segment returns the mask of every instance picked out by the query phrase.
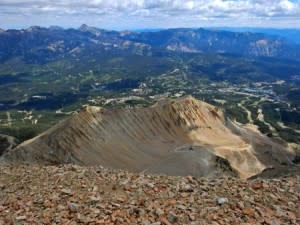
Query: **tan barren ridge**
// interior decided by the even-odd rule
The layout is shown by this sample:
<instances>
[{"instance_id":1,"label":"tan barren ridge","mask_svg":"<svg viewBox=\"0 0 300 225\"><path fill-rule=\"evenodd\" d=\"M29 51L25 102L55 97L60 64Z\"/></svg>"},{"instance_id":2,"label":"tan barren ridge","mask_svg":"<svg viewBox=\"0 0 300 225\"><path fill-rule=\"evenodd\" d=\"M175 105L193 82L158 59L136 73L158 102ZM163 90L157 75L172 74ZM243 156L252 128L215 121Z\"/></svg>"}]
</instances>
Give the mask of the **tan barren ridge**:
<instances>
[{"instance_id":1,"label":"tan barren ridge","mask_svg":"<svg viewBox=\"0 0 300 225\"><path fill-rule=\"evenodd\" d=\"M135 108L109 109L94 107L87 107L69 119L57 125L34 139L27 141L5 154L1 160L5 162L24 162L50 164L72 163L89 166L100 165L111 168L124 169L135 172L147 172L162 173L170 175L189 175L213 177L226 174L235 175L246 178L259 174L267 168L279 166L283 164L289 165L294 156L287 148L256 132L242 127L225 119L222 111L213 106L189 96L175 101L163 100L148 108Z\"/></svg>"}]
</instances>

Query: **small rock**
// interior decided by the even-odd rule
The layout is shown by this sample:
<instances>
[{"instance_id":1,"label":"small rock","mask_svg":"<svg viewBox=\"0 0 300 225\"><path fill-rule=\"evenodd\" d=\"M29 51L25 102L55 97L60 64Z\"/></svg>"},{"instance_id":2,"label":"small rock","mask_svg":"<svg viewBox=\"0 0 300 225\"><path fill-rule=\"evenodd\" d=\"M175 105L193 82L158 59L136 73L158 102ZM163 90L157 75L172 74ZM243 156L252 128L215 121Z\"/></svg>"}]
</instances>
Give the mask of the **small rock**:
<instances>
[{"instance_id":1,"label":"small rock","mask_svg":"<svg viewBox=\"0 0 300 225\"><path fill-rule=\"evenodd\" d=\"M60 212L61 211L65 210L65 206L62 205L58 205L57 208Z\"/></svg>"},{"instance_id":2,"label":"small rock","mask_svg":"<svg viewBox=\"0 0 300 225\"><path fill-rule=\"evenodd\" d=\"M253 190L258 190L263 188L263 183L261 182L256 182L252 184L251 187Z\"/></svg>"},{"instance_id":3,"label":"small rock","mask_svg":"<svg viewBox=\"0 0 300 225\"><path fill-rule=\"evenodd\" d=\"M151 224L148 220L144 220L146 221L143 221L143 225L151 225Z\"/></svg>"},{"instance_id":4,"label":"small rock","mask_svg":"<svg viewBox=\"0 0 300 225\"><path fill-rule=\"evenodd\" d=\"M149 183L146 185L150 188L154 188L156 186L152 183Z\"/></svg>"},{"instance_id":5,"label":"small rock","mask_svg":"<svg viewBox=\"0 0 300 225\"><path fill-rule=\"evenodd\" d=\"M82 223L87 224L89 223L89 218L83 215L78 213L77 216L77 220Z\"/></svg>"},{"instance_id":6,"label":"small rock","mask_svg":"<svg viewBox=\"0 0 300 225\"><path fill-rule=\"evenodd\" d=\"M26 216L19 216L15 218L17 219L15 220L26 220Z\"/></svg>"},{"instance_id":7,"label":"small rock","mask_svg":"<svg viewBox=\"0 0 300 225\"><path fill-rule=\"evenodd\" d=\"M131 185L126 184L124 187L124 190L127 191L131 191L132 189Z\"/></svg>"},{"instance_id":8,"label":"small rock","mask_svg":"<svg viewBox=\"0 0 300 225\"><path fill-rule=\"evenodd\" d=\"M171 211L171 212L168 213L167 217L168 221L172 223L176 223L178 220L178 218L175 213Z\"/></svg>"},{"instance_id":9,"label":"small rock","mask_svg":"<svg viewBox=\"0 0 300 225\"><path fill-rule=\"evenodd\" d=\"M90 202L93 203L98 203L96 202L100 201L101 198L98 196L91 196L90 198Z\"/></svg>"},{"instance_id":10,"label":"small rock","mask_svg":"<svg viewBox=\"0 0 300 225\"><path fill-rule=\"evenodd\" d=\"M158 208L155 210L155 214L158 216L160 216L164 214L164 211L162 209Z\"/></svg>"},{"instance_id":11,"label":"small rock","mask_svg":"<svg viewBox=\"0 0 300 225\"><path fill-rule=\"evenodd\" d=\"M269 225L279 225L282 223L275 218L265 218L265 221L264 222Z\"/></svg>"},{"instance_id":12,"label":"small rock","mask_svg":"<svg viewBox=\"0 0 300 225\"><path fill-rule=\"evenodd\" d=\"M116 199L118 202L123 203L125 202L125 199L121 197L120 197Z\"/></svg>"},{"instance_id":13,"label":"small rock","mask_svg":"<svg viewBox=\"0 0 300 225\"><path fill-rule=\"evenodd\" d=\"M228 203L228 198L217 198L217 203L218 205L222 205L226 203Z\"/></svg>"},{"instance_id":14,"label":"small rock","mask_svg":"<svg viewBox=\"0 0 300 225\"><path fill-rule=\"evenodd\" d=\"M3 190L5 187L6 186L2 183L0 183L0 190Z\"/></svg>"},{"instance_id":15,"label":"small rock","mask_svg":"<svg viewBox=\"0 0 300 225\"><path fill-rule=\"evenodd\" d=\"M255 210L251 208L247 208L243 209L243 214L248 216L253 217L255 216Z\"/></svg>"},{"instance_id":16,"label":"small rock","mask_svg":"<svg viewBox=\"0 0 300 225\"><path fill-rule=\"evenodd\" d=\"M101 211L99 209L95 208L91 208L90 210L91 210L93 214L100 214Z\"/></svg>"},{"instance_id":17,"label":"small rock","mask_svg":"<svg viewBox=\"0 0 300 225\"><path fill-rule=\"evenodd\" d=\"M60 191L64 194L68 195L72 195L73 193L71 189L63 189Z\"/></svg>"},{"instance_id":18,"label":"small rock","mask_svg":"<svg viewBox=\"0 0 300 225\"><path fill-rule=\"evenodd\" d=\"M195 219L195 215L190 213L189 215L188 215L190 220L193 221L195 221L196 217Z\"/></svg>"},{"instance_id":19,"label":"small rock","mask_svg":"<svg viewBox=\"0 0 300 225\"><path fill-rule=\"evenodd\" d=\"M182 205L176 205L176 208L182 210L186 210L186 206Z\"/></svg>"},{"instance_id":20,"label":"small rock","mask_svg":"<svg viewBox=\"0 0 300 225\"><path fill-rule=\"evenodd\" d=\"M162 218L161 221L162 224L165 225L172 225L166 218Z\"/></svg>"},{"instance_id":21,"label":"small rock","mask_svg":"<svg viewBox=\"0 0 300 225\"><path fill-rule=\"evenodd\" d=\"M244 203L242 202L238 202L237 205L238 208L241 209L241 210L245 208Z\"/></svg>"},{"instance_id":22,"label":"small rock","mask_svg":"<svg viewBox=\"0 0 300 225\"><path fill-rule=\"evenodd\" d=\"M175 199L173 199L169 201L169 205L175 205L177 202L177 200Z\"/></svg>"},{"instance_id":23,"label":"small rock","mask_svg":"<svg viewBox=\"0 0 300 225\"><path fill-rule=\"evenodd\" d=\"M186 179L191 183L195 182L194 181L194 178L191 176L187 176Z\"/></svg>"},{"instance_id":24,"label":"small rock","mask_svg":"<svg viewBox=\"0 0 300 225\"><path fill-rule=\"evenodd\" d=\"M68 205L68 209L72 212L77 212L79 208L79 205L71 202L69 202Z\"/></svg>"},{"instance_id":25,"label":"small rock","mask_svg":"<svg viewBox=\"0 0 300 225\"><path fill-rule=\"evenodd\" d=\"M286 217L290 220L296 220L297 218L296 214L290 211L286 212Z\"/></svg>"},{"instance_id":26,"label":"small rock","mask_svg":"<svg viewBox=\"0 0 300 225\"><path fill-rule=\"evenodd\" d=\"M284 215L285 214L282 210L280 206L277 205L273 205L273 207L275 210L275 212L276 216L280 217Z\"/></svg>"},{"instance_id":27,"label":"small rock","mask_svg":"<svg viewBox=\"0 0 300 225\"><path fill-rule=\"evenodd\" d=\"M186 192L193 192L194 191L191 185L187 184L188 185L184 185L181 190L181 191Z\"/></svg>"},{"instance_id":28,"label":"small rock","mask_svg":"<svg viewBox=\"0 0 300 225\"><path fill-rule=\"evenodd\" d=\"M182 192L181 194L180 192L180 196L184 198L187 198L189 195L190 194L186 192Z\"/></svg>"},{"instance_id":29,"label":"small rock","mask_svg":"<svg viewBox=\"0 0 300 225\"><path fill-rule=\"evenodd\" d=\"M112 202L111 205L116 208L120 208L122 206L120 204Z\"/></svg>"},{"instance_id":30,"label":"small rock","mask_svg":"<svg viewBox=\"0 0 300 225\"><path fill-rule=\"evenodd\" d=\"M99 191L99 190L98 186L94 186L93 188L93 192L95 192Z\"/></svg>"}]
</instances>

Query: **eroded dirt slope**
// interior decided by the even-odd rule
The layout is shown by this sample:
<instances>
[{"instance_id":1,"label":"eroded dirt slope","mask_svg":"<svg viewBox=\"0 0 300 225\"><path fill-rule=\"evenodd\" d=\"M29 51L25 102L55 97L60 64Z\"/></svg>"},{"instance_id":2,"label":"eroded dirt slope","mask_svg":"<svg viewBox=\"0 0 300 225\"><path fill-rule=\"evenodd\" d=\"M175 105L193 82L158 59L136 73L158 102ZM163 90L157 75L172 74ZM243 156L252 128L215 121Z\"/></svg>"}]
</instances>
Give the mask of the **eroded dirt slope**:
<instances>
[{"instance_id":1,"label":"eroded dirt slope","mask_svg":"<svg viewBox=\"0 0 300 225\"><path fill-rule=\"evenodd\" d=\"M175 101L165 100L159 102L151 107L145 108L127 108L110 110L94 107L87 107L67 121L61 123L39 136L22 144L8 153L1 160L5 162L55 163L74 163L82 165L101 165L106 167L130 170L134 172L154 172L172 175L217 176L223 173L230 174L236 174L241 177L250 177L260 173L267 168L274 167L282 164L289 165L294 157L293 153L288 151L283 145L274 142L270 139L252 131L232 123L228 125L221 110L213 106L195 99L189 96Z\"/></svg>"}]
</instances>

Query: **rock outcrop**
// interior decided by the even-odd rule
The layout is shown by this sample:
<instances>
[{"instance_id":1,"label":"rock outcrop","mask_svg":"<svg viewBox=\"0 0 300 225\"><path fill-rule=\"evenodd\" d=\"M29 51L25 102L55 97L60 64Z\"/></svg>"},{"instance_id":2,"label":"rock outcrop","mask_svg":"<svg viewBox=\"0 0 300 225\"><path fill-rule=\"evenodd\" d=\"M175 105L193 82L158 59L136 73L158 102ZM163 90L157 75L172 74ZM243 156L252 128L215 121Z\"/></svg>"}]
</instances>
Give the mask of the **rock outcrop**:
<instances>
[{"instance_id":1,"label":"rock outcrop","mask_svg":"<svg viewBox=\"0 0 300 225\"><path fill-rule=\"evenodd\" d=\"M11 150L17 146L19 142L16 138L6 135L0 134L0 156L6 152Z\"/></svg>"},{"instance_id":2,"label":"rock outcrop","mask_svg":"<svg viewBox=\"0 0 300 225\"><path fill-rule=\"evenodd\" d=\"M72 117L33 139L23 143L15 149L5 154L1 160L5 162L24 162L50 164L73 163L81 165L100 165L111 168L124 169L135 172L149 172L162 173L170 175L188 175L213 177L228 174L235 174L241 177L246 178L259 174L267 168L272 168L282 165L292 164L294 154L281 144L277 143L266 137L226 120L222 111L213 106L190 97L186 97L175 101L163 100L148 108L134 108L108 109L93 107L87 107Z\"/></svg>"}]
</instances>

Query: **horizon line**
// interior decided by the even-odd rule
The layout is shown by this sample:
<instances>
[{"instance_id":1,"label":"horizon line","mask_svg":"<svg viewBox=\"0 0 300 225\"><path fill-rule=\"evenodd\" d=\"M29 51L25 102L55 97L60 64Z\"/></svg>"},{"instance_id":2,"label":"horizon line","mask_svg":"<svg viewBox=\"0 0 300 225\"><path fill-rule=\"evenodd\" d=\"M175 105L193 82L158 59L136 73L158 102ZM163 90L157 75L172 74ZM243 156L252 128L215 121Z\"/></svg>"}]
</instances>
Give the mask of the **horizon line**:
<instances>
[{"instance_id":1,"label":"horizon line","mask_svg":"<svg viewBox=\"0 0 300 225\"><path fill-rule=\"evenodd\" d=\"M0 29L7 31L10 30L26 30L32 28L44 28L48 29L56 27L59 28L66 30L71 29L79 29L83 26L86 25L87 27L111 31L157 31L161 30L182 29L232 29L262 29L283 30L300 30L300 27L290 28L292 27L285 27L257 26L202 26L196 27L192 26L180 27L182 26L176 27L153 27L149 28L145 27L139 28L118 28L120 29L112 28L112 29L88 25L84 23L79 26L70 26L50 25L47 26L35 25L26 26L22 27L23 26L18 27L4 28L0 27Z\"/></svg>"}]
</instances>

